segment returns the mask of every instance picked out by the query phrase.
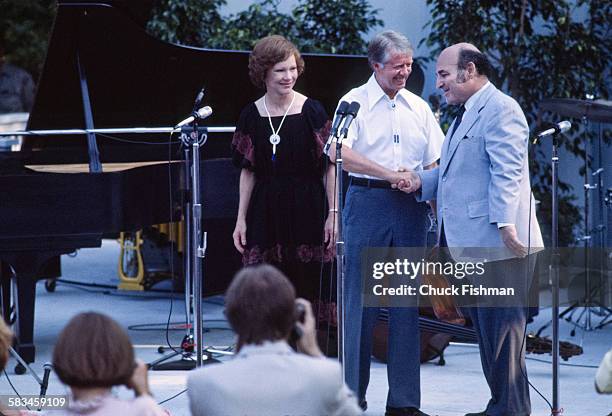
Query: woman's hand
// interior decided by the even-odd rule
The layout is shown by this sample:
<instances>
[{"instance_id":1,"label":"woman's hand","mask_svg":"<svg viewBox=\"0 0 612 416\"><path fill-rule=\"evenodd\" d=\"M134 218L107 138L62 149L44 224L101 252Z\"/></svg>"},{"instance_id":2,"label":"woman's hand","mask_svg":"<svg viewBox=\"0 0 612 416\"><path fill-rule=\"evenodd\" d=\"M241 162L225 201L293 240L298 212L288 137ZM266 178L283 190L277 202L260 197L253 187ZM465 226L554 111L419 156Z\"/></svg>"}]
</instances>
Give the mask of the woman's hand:
<instances>
[{"instance_id":1,"label":"woman's hand","mask_svg":"<svg viewBox=\"0 0 612 416\"><path fill-rule=\"evenodd\" d=\"M147 376L148 369L146 364L142 360L138 359L136 361L136 367L129 382L128 381L127 387L135 391L136 396L146 395L150 395Z\"/></svg>"},{"instance_id":2,"label":"woman's hand","mask_svg":"<svg viewBox=\"0 0 612 416\"><path fill-rule=\"evenodd\" d=\"M337 237L338 229L338 224L337 222L338 218L338 214L337 210L330 210L324 226L324 242L327 249L331 249L335 245Z\"/></svg>"},{"instance_id":3,"label":"woman's hand","mask_svg":"<svg viewBox=\"0 0 612 416\"><path fill-rule=\"evenodd\" d=\"M235 229L233 233L233 237L234 245L238 251L242 254L243 253L247 243L246 236L246 230L247 228L245 220L238 219L236 223Z\"/></svg>"}]
</instances>

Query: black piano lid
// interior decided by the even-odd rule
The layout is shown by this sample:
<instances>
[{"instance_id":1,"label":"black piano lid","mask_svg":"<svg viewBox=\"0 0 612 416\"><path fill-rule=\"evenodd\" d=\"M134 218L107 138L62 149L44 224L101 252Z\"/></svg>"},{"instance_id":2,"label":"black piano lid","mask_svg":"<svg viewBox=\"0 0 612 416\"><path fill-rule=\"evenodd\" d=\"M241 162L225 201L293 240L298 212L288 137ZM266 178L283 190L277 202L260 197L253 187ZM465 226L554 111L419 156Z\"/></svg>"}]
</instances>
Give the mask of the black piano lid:
<instances>
[{"instance_id":1,"label":"black piano lid","mask_svg":"<svg viewBox=\"0 0 612 416\"><path fill-rule=\"evenodd\" d=\"M206 87L205 104L212 106L214 113L206 122L211 126L234 126L243 106L261 96L262 92L253 86L248 77L248 52L202 49L166 43L148 35L142 27L147 8L127 8L127 1L99 2L60 1L35 101L28 124L28 129L86 128L77 63L78 56L87 81L95 128L126 127L155 127L170 126L189 115L195 95L202 86ZM303 54L307 68L298 81L296 89L322 102L331 116L339 98L350 89L366 81L371 73L365 57L352 56ZM45 157L29 156L29 163L87 163L86 136L46 136L27 140L24 149L44 149ZM98 135L97 140L102 162L111 162L168 159L168 147L120 143ZM210 138L204 150L204 158L229 157L229 134L220 138ZM420 94L423 84L423 71L415 67L408 83L408 89ZM167 135L123 135L122 138L137 141L167 141Z\"/></svg>"}]
</instances>

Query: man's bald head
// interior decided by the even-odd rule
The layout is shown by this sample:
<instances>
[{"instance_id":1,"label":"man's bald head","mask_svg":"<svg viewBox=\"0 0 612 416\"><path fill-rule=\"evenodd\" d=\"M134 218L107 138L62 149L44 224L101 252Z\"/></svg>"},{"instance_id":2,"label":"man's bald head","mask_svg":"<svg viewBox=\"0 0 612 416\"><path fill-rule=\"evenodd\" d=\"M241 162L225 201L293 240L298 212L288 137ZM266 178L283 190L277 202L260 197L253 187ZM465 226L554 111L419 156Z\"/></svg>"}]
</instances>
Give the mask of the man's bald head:
<instances>
[{"instance_id":1,"label":"man's bald head","mask_svg":"<svg viewBox=\"0 0 612 416\"><path fill-rule=\"evenodd\" d=\"M488 81L488 77L492 74L492 68L487 57L476 48L473 44L463 42L452 45L443 50L438 58L436 71L438 75L437 87L442 89L449 104L459 104L463 103L472 95L482 87Z\"/></svg>"},{"instance_id":2,"label":"man's bald head","mask_svg":"<svg viewBox=\"0 0 612 416\"><path fill-rule=\"evenodd\" d=\"M450 46L443 50L440 55L440 58L445 58L445 60L454 62L457 64L459 69L465 71L468 67L469 63L471 62L475 65L477 74L489 77L492 72L492 67L487 57L473 44L465 42L461 42Z\"/></svg>"},{"instance_id":3,"label":"man's bald head","mask_svg":"<svg viewBox=\"0 0 612 416\"><path fill-rule=\"evenodd\" d=\"M461 42L450 46L446 48L441 52L440 56L447 55L450 57L458 57L461 50L467 50L475 52L480 52L477 47L470 43L465 42Z\"/></svg>"}]
</instances>

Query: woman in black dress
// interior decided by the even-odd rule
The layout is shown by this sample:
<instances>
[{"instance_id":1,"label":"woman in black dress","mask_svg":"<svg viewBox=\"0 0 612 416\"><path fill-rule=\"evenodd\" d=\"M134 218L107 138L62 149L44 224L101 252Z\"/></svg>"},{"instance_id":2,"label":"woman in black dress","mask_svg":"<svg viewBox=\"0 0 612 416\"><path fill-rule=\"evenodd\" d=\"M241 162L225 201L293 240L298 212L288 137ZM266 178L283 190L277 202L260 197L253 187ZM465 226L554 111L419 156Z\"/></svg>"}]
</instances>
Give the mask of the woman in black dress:
<instances>
[{"instance_id":1,"label":"woman in black dress","mask_svg":"<svg viewBox=\"0 0 612 416\"><path fill-rule=\"evenodd\" d=\"M241 168L239 209L233 237L235 246L242 255L244 266L266 262L276 265L287 275L295 286L298 295L315 302L320 298L320 273L322 264L329 265L333 259L337 216L334 192L334 169L332 163L326 164L322 150L329 133L331 123L321 103L293 90L297 79L304 69L304 63L296 47L282 36L268 36L258 41L249 58L249 76L255 85L265 90L263 97L243 108L232 143L233 157L236 166ZM324 182L328 185L326 194Z\"/></svg>"}]
</instances>

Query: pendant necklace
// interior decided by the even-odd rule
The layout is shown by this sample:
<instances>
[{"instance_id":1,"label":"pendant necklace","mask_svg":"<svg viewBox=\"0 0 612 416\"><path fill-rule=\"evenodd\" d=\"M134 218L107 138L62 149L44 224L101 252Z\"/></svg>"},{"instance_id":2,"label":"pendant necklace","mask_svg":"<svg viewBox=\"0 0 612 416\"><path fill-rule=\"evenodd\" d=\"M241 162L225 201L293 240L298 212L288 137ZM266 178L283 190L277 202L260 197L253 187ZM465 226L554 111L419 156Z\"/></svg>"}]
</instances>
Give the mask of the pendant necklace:
<instances>
[{"instance_id":1,"label":"pendant necklace","mask_svg":"<svg viewBox=\"0 0 612 416\"><path fill-rule=\"evenodd\" d=\"M280 135L278 134L288 113L294 102L296 94L293 90L293 96L290 104L287 108L283 116L279 125L278 129L274 129L271 116L268 110L266 103L266 98L264 94L263 101L264 108L266 112L272 133L269 137L269 140L273 147L272 150L272 161L275 161L276 150L276 146L280 143L281 139Z\"/></svg>"}]
</instances>

